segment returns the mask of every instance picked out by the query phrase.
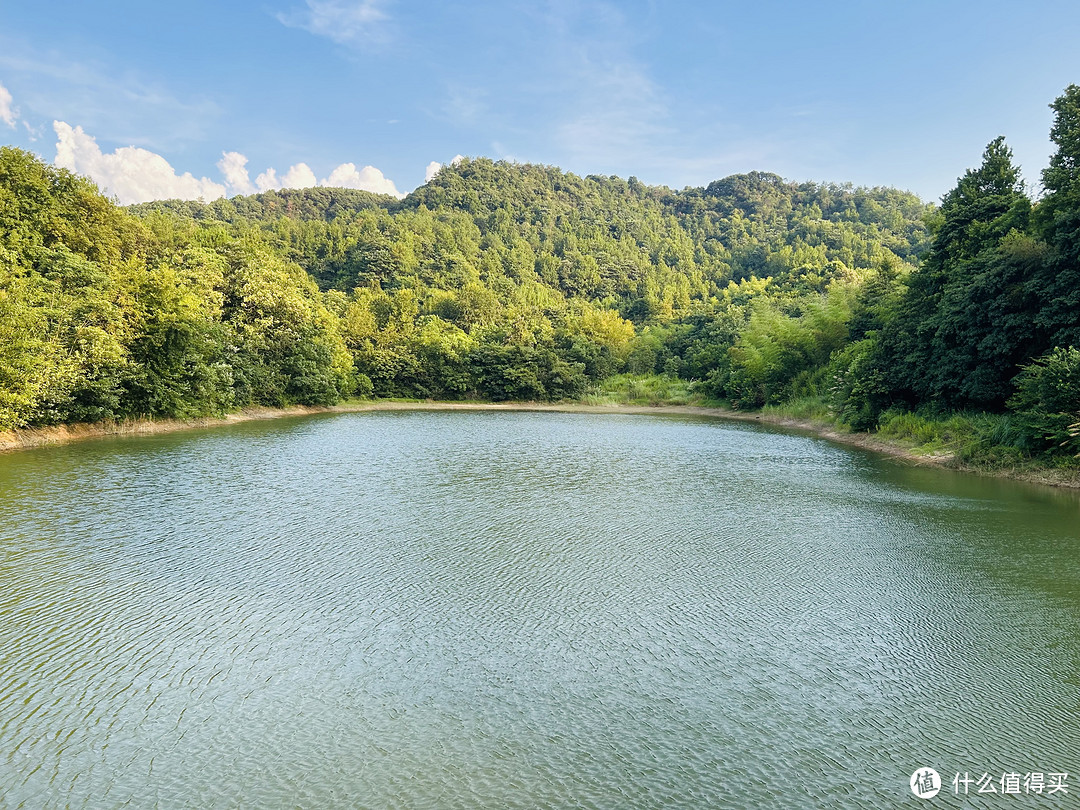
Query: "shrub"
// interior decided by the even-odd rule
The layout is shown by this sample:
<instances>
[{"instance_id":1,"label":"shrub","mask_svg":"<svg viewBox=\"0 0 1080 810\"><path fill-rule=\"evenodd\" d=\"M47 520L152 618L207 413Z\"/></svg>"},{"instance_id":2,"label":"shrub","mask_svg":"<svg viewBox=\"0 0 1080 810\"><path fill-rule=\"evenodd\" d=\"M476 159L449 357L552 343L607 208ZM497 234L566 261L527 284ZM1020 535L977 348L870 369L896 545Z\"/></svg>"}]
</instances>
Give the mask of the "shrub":
<instances>
[{"instance_id":1,"label":"shrub","mask_svg":"<svg viewBox=\"0 0 1080 810\"><path fill-rule=\"evenodd\" d=\"M1017 393L1008 401L1008 405L1015 413L1028 449L1054 454L1066 452L1080 455L1080 350L1073 346L1057 348L1024 366L1013 381Z\"/></svg>"},{"instance_id":2,"label":"shrub","mask_svg":"<svg viewBox=\"0 0 1080 810\"><path fill-rule=\"evenodd\" d=\"M882 371L874 365L876 346L874 339L865 339L851 344L840 351L834 353L827 370L827 377L831 382L829 393L829 402L838 420L855 430L863 431L871 430L877 425L884 397L889 393Z\"/></svg>"}]
</instances>

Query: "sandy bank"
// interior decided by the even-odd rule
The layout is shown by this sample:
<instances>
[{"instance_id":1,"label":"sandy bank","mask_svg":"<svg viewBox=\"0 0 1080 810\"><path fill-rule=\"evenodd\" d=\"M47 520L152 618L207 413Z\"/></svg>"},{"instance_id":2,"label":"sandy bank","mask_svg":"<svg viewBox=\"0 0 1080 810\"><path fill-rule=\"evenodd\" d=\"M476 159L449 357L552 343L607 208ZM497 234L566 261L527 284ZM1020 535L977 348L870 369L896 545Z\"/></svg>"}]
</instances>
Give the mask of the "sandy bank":
<instances>
[{"instance_id":1,"label":"sandy bank","mask_svg":"<svg viewBox=\"0 0 1080 810\"><path fill-rule=\"evenodd\" d=\"M324 412L330 409L297 406L285 408L249 408L221 417L208 417L184 420L178 419L136 419L95 423L82 423L4 431L0 431L0 451L7 451L74 442L99 437L167 433L192 429L205 428L259 419L268 419Z\"/></svg>"}]
</instances>

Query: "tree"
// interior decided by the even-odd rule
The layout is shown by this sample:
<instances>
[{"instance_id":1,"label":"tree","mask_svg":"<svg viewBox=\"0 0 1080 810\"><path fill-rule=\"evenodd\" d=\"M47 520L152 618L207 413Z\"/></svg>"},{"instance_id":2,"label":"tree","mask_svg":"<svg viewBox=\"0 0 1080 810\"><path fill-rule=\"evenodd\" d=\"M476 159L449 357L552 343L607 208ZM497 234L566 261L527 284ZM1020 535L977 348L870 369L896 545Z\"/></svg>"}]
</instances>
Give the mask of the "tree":
<instances>
[{"instance_id":1,"label":"tree","mask_svg":"<svg viewBox=\"0 0 1080 810\"><path fill-rule=\"evenodd\" d=\"M1016 378L1016 393L1008 404L1016 412L1029 448L1052 453L1066 451L1080 455L1080 433L1076 430L1080 417L1080 350L1074 347L1058 347L1024 366Z\"/></svg>"},{"instance_id":2,"label":"tree","mask_svg":"<svg viewBox=\"0 0 1080 810\"><path fill-rule=\"evenodd\" d=\"M884 326L878 348L888 387L896 397L911 405L929 401L952 407L1001 407L1008 393L1008 381L1030 349L1032 305L1017 274L1033 270L1007 242L1011 234L1024 235L1030 228L1031 204L1004 138L998 137L986 147L980 168L967 171L943 200L929 252L920 268L908 279L908 291L900 303L896 317Z\"/></svg>"},{"instance_id":3,"label":"tree","mask_svg":"<svg viewBox=\"0 0 1080 810\"><path fill-rule=\"evenodd\" d=\"M1037 325L1048 334L1047 346L1080 345L1080 87L1072 83L1066 88L1065 93L1050 105L1056 114L1050 137L1058 148L1043 173L1043 185L1048 192L1039 205L1039 219L1042 232L1052 251L1044 271L1031 284L1033 291L1044 303L1037 317Z\"/></svg>"}]
</instances>

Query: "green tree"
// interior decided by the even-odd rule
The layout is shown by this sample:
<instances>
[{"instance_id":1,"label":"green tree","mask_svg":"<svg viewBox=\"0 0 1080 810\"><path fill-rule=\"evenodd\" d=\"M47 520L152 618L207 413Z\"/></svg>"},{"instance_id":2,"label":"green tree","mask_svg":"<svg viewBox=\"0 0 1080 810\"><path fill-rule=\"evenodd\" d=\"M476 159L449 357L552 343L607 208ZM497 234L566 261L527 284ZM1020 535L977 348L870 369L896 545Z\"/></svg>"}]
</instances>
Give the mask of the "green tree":
<instances>
[{"instance_id":1,"label":"green tree","mask_svg":"<svg viewBox=\"0 0 1080 810\"><path fill-rule=\"evenodd\" d=\"M1076 429L1080 420L1080 350L1074 347L1058 347L1023 367L1015 379L1016 393L1009 402L1021 422L1029 449L1052 453L1067 452L1080 455L1080 432Z\"/></svg>"},{"instance_id":2,"label":"green tree","mask_svg":"<svg viewBox=\"0 0 1080 810\"><path fill-rule=\"evenodd\" d=\"M1043 272L1031 281L1032 291L1043 303L1036 317L1037 325L1046 335L1046 346L1080 345L1080 211L1080 87L1071 83L1062 95L1050 105L1056 114L1050 136L1057 148L1042 176L1046 194L1039 206L1039 219L1042 232L1052 251Z\"/></svg>"},{"instance_id":3,"label":"green tree","mask_svg":"<svg viewBox=\"0 0 1080 810\"><path fill-rule=\"evenodd\" d=\"M980 168L966 172L943 200L929 252L920 268L908 278L908 289L893 320L884 326L878 345L888 386L896 397L910 404L931 401L954 407L972 406L1001 407L1017 362L1025 358L1031 339L1031 303L1023 290L1023 274L1033 272L1029 261L1037 252L1018 248L1020 236L1029 229L1031 208L1009 148L1000 136L987 146Z\"/></svg>"}]
</instances>

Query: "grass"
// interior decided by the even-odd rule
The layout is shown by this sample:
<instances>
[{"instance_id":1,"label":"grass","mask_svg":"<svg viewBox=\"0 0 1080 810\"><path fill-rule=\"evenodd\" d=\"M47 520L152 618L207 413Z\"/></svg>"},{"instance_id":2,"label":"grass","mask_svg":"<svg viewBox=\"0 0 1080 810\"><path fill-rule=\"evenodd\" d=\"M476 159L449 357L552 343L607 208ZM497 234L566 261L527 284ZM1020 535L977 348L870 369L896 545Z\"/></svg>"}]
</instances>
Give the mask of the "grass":
<instances>
[{"instance_id":1,"label":"grass","mask_svg":"<svg viewBox=\"0 0 1080 810\"><path fill-rule=\"evenodd\" d=\"M1025 432L1015 415L980 412L931 413L888 410L881 415L876 429L870 433L917 455L953 458L957 466L1002 474L1017 474L1021 477L1035 478L1027 474L1055 470L1067 477L1080 475L1080 464L1075 457L1043 455L1033 455L1025 449ZM774 418L803 420L832 426L840 430L848 430L847 426L839 422L824 399L819 396L804 396L782 404L762 407L761 414Z\"/></svg>"},{"instance_id":2,"label":"grass","mask_svg":"<svg viewBox=\"0 0 1080 810\"><path fill-rule=\"evenodd\" d=\"M620 374L606 379L594 385L581 401L590 405L644 405L648 406L671 405L702 405L707 404L704 397L694 390L694 383L666 375L644 375Z\"/></svg>"},{"instance_id":3,"label":"grass","mask_svg":"<svg viewBox=\"0 0 1080 810\"><path fill-rule=\"evenodd\" d=\"M762 414L776 418L786 418L826 423L839 426L827 403L820 396L815 395L795 398L785 403L774 405L766 405L761 410Z\"/></svg>"},{"instance_id":4,"label":"grass","mask_svg":"<svg viewBox=\"0 0 1080 810\"><path fill-rule=\"evenodd\" d=\"M913 451L922 454L949 453L968 466L994 470L1008 469L1071 468L1078 466L1073 458L1042 456L1034 457L1023 448L1023 432L1013 415L978 412L960 412L951 414L933 415L887 410L880 418L878 433L883 437L910 445Z\"/></svg>"},{"instance_id":5,"label":"grass","mask_svg":"<svg viewBox=\"0 0 1080 810\"><path fill-rule=\"evenodd\" d=\"M373 403L392 403L413 404L435 401L429 398L415 397L357 397L353 396L342 400L339 405L369 405ZM448 401L466 401L464 400L445 400ZM479 401L487 401L485 400L476 400Z\"/></svg>"}]
</instances>

